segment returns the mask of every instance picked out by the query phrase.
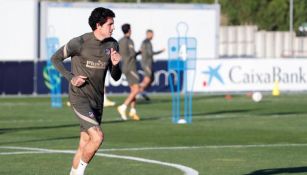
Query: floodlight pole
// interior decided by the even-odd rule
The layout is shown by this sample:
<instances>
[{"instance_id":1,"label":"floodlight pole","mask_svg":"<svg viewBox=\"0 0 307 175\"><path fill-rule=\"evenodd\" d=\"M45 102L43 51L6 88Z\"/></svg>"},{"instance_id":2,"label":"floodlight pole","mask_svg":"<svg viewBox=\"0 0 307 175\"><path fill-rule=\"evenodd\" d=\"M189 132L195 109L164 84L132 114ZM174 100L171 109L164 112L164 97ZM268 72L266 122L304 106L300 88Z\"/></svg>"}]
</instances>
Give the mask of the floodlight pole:
<instances>
[{"instance_id":1,"label":"floodlight pole","mask_svg":"<svg viewBox=\"0 0 307 175\"><path fill-rule=\"evenodd\" d=\"M290 9L289 14L289 18L290 18L289 22L289 26L291 27L289 27L290 33L290 45L291 57L295 56L294 55L293 50L293 33L292 35L293 31L293 0L289 0L290 6L289 11Z\"/></svg>"}]
</instances>

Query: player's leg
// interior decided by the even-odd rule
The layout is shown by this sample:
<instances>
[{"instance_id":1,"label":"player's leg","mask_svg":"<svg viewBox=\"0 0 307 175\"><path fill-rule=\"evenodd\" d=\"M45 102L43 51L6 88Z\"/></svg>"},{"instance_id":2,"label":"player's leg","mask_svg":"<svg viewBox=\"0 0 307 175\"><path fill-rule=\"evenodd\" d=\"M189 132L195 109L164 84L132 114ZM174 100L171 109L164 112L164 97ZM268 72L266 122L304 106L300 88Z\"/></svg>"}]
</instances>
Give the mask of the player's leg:
<instances>
[{"instance_id":1,"label":"player's leg","mask_svg":"<svg viewBox=\"0 0 307 175\"><path fill-rule=\"evenodd\" d=\"M140 92L140 89L138 84L134 84L130 86L130 92L127 98L125 99L124 104L128 106L131 102L134 102L135 103L135 99L136 95ZM135 106L135 104L133 105Z\"/></svg>"},{"instance_id":2,"label":"player's leg","mask_svg":"<svg viewBox=\"0 0 307 175\"><path fill-rule=\"evenodd\" d=\"M125 120L127 120L126 111L127 108L131 102L135 101L135 99L136 95L140 92L140 88L138 84L139 82L139 77L136 71L136 69L125 74L130 87L130 92L128 96L125 100L123 104L119 106L118 107L117 109L120 114L122 119Z\"/></svg>"},{"instance_id":3,"label":"player's leg","mask_svg":"<svg viewBox=\"0 0 307 175\"><path fill-rule=\"evenodd\" d=\"M138 116L135 106L136 106L136 97L131 101L130 105L130 109L129 116L132 120L140 120L139 114Z\"/></svg>"},{"instance_id":4,"label":"player's leg","mask_svg":"<svg viewBox=\"0 0 307 175\"><path fill-rule=\"evenodd\" d=\"M97 151L102 143L104 138L104 135L100 127L98 126L93 126L87 130L87 134L89 135L90 139L88 143L87 143L83 149L81 159L83 162L88 163L90 162Z\"/></svg>"},{"instance_id":5,"label":"player's leg","mask_svg":"<svg viewBox=\"0 0 307 175\"><path fill-rule=\"evenodd\" d=\"M103 140L103 134L100 128L102 110L96 109L95 110L91 108L89 104L85 103L81 103L79 104L75 104L73 105L73 109L76 115L80 122L81 131L79 147L74 159L73 166L74 170L77 167L75 175L83 175L86 167L87 165L92 159L96 152L99 148Z\"/></svg>"},{"instance_id":6,"label":"player's leg","mask_svg":"<svg viewBox=\"0 0 307 175\"><path fill-rule=\"evenodd\" d=\"M152 81L150 80L152 79L147 76L146 75L143 79L142 83L140 85L140 91L139 95L143 97L146 101L150 101L150 99L146 93L145 91L150 85Z\"/></svg>"},{"instance_id":7,"label":"player's leg","mask_svg":"<svg viewBox=\"0 0 307 175\"><path fill-rule=\"evenodd\" d=\"M136 104L136 102L135 98L131 101L130 106L130 108L135 108Z\"/></svg>"},{"instance_id":8,"label":"player's leg","mask_svg":"<svg viewBox=\"0 0 307 175\"><path fill-rule=\"evenodd\" d=\"M70 175L75 175L79 164L80 163L81 155L83 154L83 150L85 146L89 143L90 137L85 131L81 131L80 134L80 140L78 148L73 159L71 173L70 171Z\"/></svg>"},{"instance_id":9,"label":"player's leg","mask_svg":"<svg viewBox=\"0 0 307 175\"><path fill-rule=\"evenodd\" d=\"M142 96L146 101L150 101L150 99L146 93L145 91L151 84L154 78L153 75L152 62L146 62L148 63L143 63L142 68L144 71L144 77L141 83L140 84L140 91L139 96Z\"/></svg>"},{"instance_id":10,"label":"player's leg","mask_svg":"<svg viewBox=\"0 0 307 175\"><path fill-rule=\"evenodd\" d=\"M140 85L140 91L142 92L148 87L151 82L151 78L147 76L145 76L142 81Z\"/></svg>"},{"instance_id":11,"label":"player's leg","mask_svg":"<svg viewBox=\"0 0 307 175\"><path fill-rule=\"evenodd\" d=\"M141 83L140 84L141 89L139 90L142 92L150 85L153 79L153 75L152 66L151 67L152 63L147 62L149 63L144 64L146 63L143 63L142 68L144 72L144 77Z\"/></svg>"},{"instance_id":12,"label":"player's leg","mask_svg":"<svg viewBox=\"0 0 307 175\"><path fill-rule=\"evenodd\" d=\"M87 166L90 162L99 148L103 140L103 133L100 128L99 126L93 126L87 130L87 133L89 137L89 141L88 142L83 148L80 152L81 152L79 163L75 172L76 172L76 175L84 175L85 170Z\"/></svg>"},{"instance_id":13,"label":"player's leg","mask_svg":"<svg viewBox=\"0 0 307 175\"><path fill-rule=\"evenodd\" d=\"M139 85L135 84L132 86L131 87L131 92L126 100L124 104L130 104L130 108L129 117L133 120L140 120L140 117L137 115L136 110L136 97L137 95L140 91Z\"/></svg>"},{"instance_id":14,"label":"player's leg","mask_svg":"<svg viewBox=\"0 0 307 175\"><path fill-rule=\"evenodd\" d=\"M126 114L126 110L129 105L133 108L130 108L135 111L134 113L130 115L130 112L129 115L133 120L139 120L139 116L137 116L135 108L135 102L136 102L135 98L136 96L139 92L139 86L138 84L134 84L130 86L130 92L128 96L125 100L123 104L118 107L118 110L123 120L127 120ZM133 114L133 118L132 116Z\"/></svg>"}]
</instances>

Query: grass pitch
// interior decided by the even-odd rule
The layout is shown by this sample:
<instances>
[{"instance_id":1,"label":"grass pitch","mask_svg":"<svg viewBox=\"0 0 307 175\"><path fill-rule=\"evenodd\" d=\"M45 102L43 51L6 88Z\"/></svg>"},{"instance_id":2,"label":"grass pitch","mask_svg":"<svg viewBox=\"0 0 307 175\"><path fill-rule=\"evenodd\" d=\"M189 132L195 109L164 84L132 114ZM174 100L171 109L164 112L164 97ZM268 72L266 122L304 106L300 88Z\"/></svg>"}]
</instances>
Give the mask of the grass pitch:
<instances>
[{"instance_id":1,"label":"grass pitch","mask_svg":"<svg viewBox=\"0 0 307 175\"><path fill-rule=\"evenodd\" d=\"M171 95L154 95L150 103L140 102L137 109L143 120L136 122L132 121L122 122L119 117L115 107L105 108L102 127L105 134L105 139L99 153L122 157L114 158L103 156L96 156L88 167L86 173L90 175L181 175L185 173L176 168L163 165L123 159L123 156L146 159L186 166L198 171L200 175L260 175L283 174L307 174L307 94L283 94L277 98L270 95L265 95L263 101L255 103L248 97L242 95L235 96L230 100L225 100L223 96L194 96L193 103L193 123L189 125L175 125L171 123ZM37 148L57 150L75 150L78 143L79 133L79 127L77 121L70 108L65 106L60 109L50 109L50 99L41 97L33 98L12 98L0 97L0 175L68 175L73 155L68 153L50 152L38 152L28 149ZM119 104L124 100L124 96L109 97Z\"/></svg>"}]
</instances>

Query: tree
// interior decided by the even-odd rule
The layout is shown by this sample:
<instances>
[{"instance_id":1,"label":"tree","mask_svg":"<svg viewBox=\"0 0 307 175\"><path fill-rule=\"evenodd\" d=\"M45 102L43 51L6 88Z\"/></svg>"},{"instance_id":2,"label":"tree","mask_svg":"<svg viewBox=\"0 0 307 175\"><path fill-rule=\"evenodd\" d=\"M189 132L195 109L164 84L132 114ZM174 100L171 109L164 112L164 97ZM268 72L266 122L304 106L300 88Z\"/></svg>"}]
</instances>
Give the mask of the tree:
<instances>
[{"instance_id":1,"label":"tree","mask_svg":"<svg viewBox=\"0 0 307 175\"><path fill-rule=\"evenodd\" d=\"M243 25L248 24L257 25L260 29L272 31L285 31L289 30L289 0L220 0L221 5L222 9L222 13L227 16L229 25ZM297 32L299 26L304 22L307 22L307 10L306 12L307 5L307 1L303 0L294 0L294 28Z\"/></svg>"},{"instance_id":2,"label":"tree","mask_svg":"<svg viewBox=\"0 0 307 175\"><path fill-rule=\"evenodd\" d=\"M289 30L289 0L218 0L221 6L222 18L226 20L226 25L257 25L260 29L272 31L285 31ZM294 0L294 28L297 32L299 27L305 22L307 22L307 0ZM142 3L205 3L210 4L215 2L215 0L141 0ZM138 0L87 0L93 2L128 2L133 3ZM65 1L79 1L77 0L62 0Z\"/></svg>"}]
</instances>

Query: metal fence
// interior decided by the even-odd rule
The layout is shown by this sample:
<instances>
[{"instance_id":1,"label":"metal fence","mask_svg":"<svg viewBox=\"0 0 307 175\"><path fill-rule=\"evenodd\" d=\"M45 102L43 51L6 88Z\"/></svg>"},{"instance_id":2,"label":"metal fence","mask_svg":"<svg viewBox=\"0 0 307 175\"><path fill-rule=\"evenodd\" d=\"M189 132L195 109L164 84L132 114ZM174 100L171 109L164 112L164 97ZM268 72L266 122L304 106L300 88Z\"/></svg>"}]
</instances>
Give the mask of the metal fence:
<instances>
[{"instance_id":1,"label":"metal fence","mask_svg":"<svg viewBox=\"0 0 307 175\"><path fill-rule=\"evenodd\" d=\"M222 58L238 58L236 57L245 58L287 58L291 57L300 58L307 58L307 36L296 36L294 32L284 32L278 31L274 32L268 31L259 31L256 26L220 26L219 56Z\"/></svg>"}]
</instances>

